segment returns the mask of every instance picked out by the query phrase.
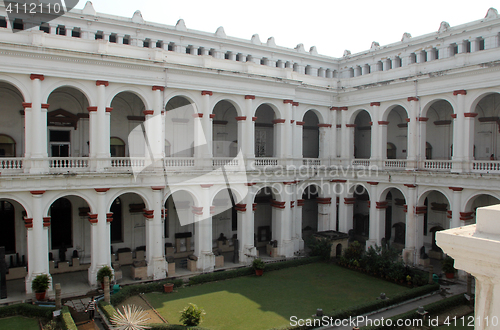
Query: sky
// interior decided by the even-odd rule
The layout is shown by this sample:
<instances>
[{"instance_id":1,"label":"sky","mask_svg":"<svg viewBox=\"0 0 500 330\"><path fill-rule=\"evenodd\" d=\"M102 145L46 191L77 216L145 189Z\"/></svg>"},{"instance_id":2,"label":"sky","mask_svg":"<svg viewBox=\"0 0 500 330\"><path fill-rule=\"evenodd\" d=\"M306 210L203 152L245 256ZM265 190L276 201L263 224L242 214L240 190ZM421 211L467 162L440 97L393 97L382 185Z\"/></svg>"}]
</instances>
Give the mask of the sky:
<instances>
[{"instance_id":1,"label":"sky","mask_svg":"<svg viewBox=\"0 0 500 330\"><path fill-rule=\"evenodd\" d=\"M187 28L207 32L215 32L219 26L223 26L227 36L250 40L253 34L259 34L261 41L265 43L269 37L274 36L277 45L294 49L298 43L303 43L307 51L312 45L317 47L319 54L336 57L341 57L347 48L354 54L369 49L373 41L379 42L381 46L400 41L404 32L408 32L414 37L438 31L441 22L445 21L454 26L484 18L490 6L500 10L500 2L496 0L455 0L371 1L364 0L360 1L316 0L301 1L293 0L252 0L248 1L206 0L144 0L140 1L124 0L92 0L93 6L97 12L127 17L131 17L136 10L140 10L145 20L174 26L178 19L184 19ZM86 0L80 0L76 8L81 9L85 6Z\"/></svg>"}]
</instances>

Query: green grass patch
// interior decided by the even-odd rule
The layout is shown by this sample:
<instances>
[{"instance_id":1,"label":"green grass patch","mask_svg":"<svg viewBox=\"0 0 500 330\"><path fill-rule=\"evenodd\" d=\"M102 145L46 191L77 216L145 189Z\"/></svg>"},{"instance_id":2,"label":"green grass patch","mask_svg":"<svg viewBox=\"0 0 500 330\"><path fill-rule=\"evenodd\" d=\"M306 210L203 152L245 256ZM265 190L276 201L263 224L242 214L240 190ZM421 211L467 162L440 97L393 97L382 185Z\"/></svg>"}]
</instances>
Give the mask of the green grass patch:
<instances>
[{"instance_id":1,"label":"green grass patch","mask_svg":"<svg viewBox=\"0 0 500 330\"><path fill-rule=\"evenodd\" d=\"M272 272L264 272L264 277L248 276L178 289L177 293L170 294L150 293L146 295L148 300L170 324L179 324L180 311L190 303L194 303L203 308L207 312L204 320L200 325L207 328L221 330L228 329L253 330L287 326L290 324L290 317L308 318L315 313L317 308L322 308L326 314L331 314L333 310L340 309L376 300L380 293L385 292L389 298L398 293L408 290L407 288L332 264L322 263L316 263Z\"/></svg>"},{"instance_id":2,"label":"green grass patch","mask_svg":"<svg viewBox=\"0 0 500 330\"><path fill-rule=\"evenodd\" d=\"M0 329L10 329L35 330L39 330L38 321L37 319L23 317L21 316L15 316L13 317L12 317L0 319Z\"/></svg>"}]
</instances>

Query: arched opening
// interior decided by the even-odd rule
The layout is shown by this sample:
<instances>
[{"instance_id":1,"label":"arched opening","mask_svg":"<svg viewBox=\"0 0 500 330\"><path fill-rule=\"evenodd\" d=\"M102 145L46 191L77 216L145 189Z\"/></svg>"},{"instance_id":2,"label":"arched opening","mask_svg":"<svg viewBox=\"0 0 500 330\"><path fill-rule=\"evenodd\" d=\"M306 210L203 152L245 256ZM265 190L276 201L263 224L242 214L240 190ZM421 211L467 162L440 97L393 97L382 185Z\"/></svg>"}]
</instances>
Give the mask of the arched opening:
<instances>
[{"instance_id":1,"label":"arched opening","mask_svg":"<svg viewBox=\"0 0 500 330\"><path fill-rule=\"evenodd\" d=\"M0 102L0 118L3 118L0 122L0 157L7 157L11 158L18 157L22 157L24 153L24 148L22 141L24 141L24 112L22 104L24 100L23 96L17 88L8 83L0 81L0 98L3 102ZM0 161L0 169L3 169L2 162ZM16 149L16 140L18 144Z\"/></svg>"},{"instance_id":2,"label":"arched opening","mask_svg":"<svg viewBox=\"0 0 500 330\"><path fill-rule=\"evenodd\" d=\"M270 255L271 251L270 250L269 242L275 240L276 235L275 224L272 206L275 197L270 187L263 187L256 195L254 201L256 205L254 216L254 230L255 240L254 245L259 252L259 255Z\"/></svg>"},{"instance_id":3,"label":"arched opening","mask_svg":"<svg viewBox=\"0 0 500 330\"><path fill-rule=\"evenodd\" d=\"M481 194L473 197L466 203L465 210L464 214L462 214L462 221L463 225L468 225L476 223L476 212L477 208L483 207L500 204L500 200L492 195L485 194Z\"/></svg>"},{"instance_id":4,"label":"arched opening","mask_svg":"<svg viewBox=\"0 0 500 330\"><path fill-rule=\"evenodd\" d=\"M48 100L49 107L47 117L49 153L49 157L87 157L89 154L89 117L88 110L89 104L85 95L80 91L71 87L65 86L56 89L49 95Z\"/></svg>"},{"instance_id":5,"label":"arched opening","mask_svg":"<svg viewBox=\"0 0 500 330\"><path fill-rule=\"evenodd\" d=\"M111 113L110 135L114 137L114 141L116 144L120 140L124 141L124 157L142 157L146 155L145 150L145 143L144 138L129 138L132 131L138 126L142 125L145 119L143 112L145 109L144 103L139 96L131 92L121 92L114 97L111 103L113 110ZM111 153L113 153L113 146L111 146Z\"/></svg>"},{"instance_id":6,"label":"arched opening","mask_svg":"<svg viewBox=\"0 0 500 330\"><path fill-rule=\"evenodd\" d=\"M236 261L235 256L238 252L239 246L235 246L238 238L238 222L237 209L235 206L237 202L237 199L234 193L229 189L225 189L217 193L212 203L212 240L211 244L216 256L215 268L224 266L224 262L231 261L231 260Z\"/></svg>"},{"instance_id":7,"label":"arched opening","mask_svg":"<svg viewBox=\"0 0 500 330\"><path fill-rule=\"evenodd\" d=\"M478 103L474 111L479 115L475 118L474 133L474 147L475 145L474 159L479 160L499 160L498 154L500 150L500 94L496 93L492 93L483 97Z\"/></svg>"},{"instance_id":8,"label":"arched opening","mask_svg":"<svg viewBox=\"0 0 500 330\"><path fill-rule=\"evenodd\" d=\"M353 212L353 233L354 239L358 241L363 244L369 239L369 209L370 197L366 189L362 185L358 185L354 187L353 196L355 200Z\"/></svg>"},{"instance_id":9,"label":"arched opening","mask_svg":"<svg viewBox=\"0 0 500 330\"><path fill-rule=\"evenodd\" d=\"M450 228L450 212L449 214L450 207L448 199L442 192L432 190L424 195L421 199L426 209L423 219L423 242L425 249L431 259L440 259L443 257L441 249L435 244L435 233L436 231Z\"/></svg>"},{"instance_id":10,"label":"arched opening","mask_svg":"<svg viewBox=\"0 0 500 330\"><path fill-rule=\"evenodd\" d=\"M110 151L111 157L125 157L125 142L121 139L117 137L111 137L110 140Z\"/></svg>"},{"instance_id":11,"label":"arched opening","mask_svg":"<svg viewBox=\"0 0 500 330\"><path fill-rule=\"evenodd\" d=\"M213 122L213 153L214 157L235 157L237 153L238 126L236 118L238 115L236 110L232 103L225 101L220 101L215 106L213 110L214 117ZM234 148L233 141L236 141L236 148Z\"/></svg>"},{"instance_id":12,"label":"arched opening","mask_svg":"<svg viewBox=\"0 0 500 330\"><path fill-rule=\"evenodd\" d=\"M257 108L255 116L257 117L255 125L255 157L276 157L275 153L276 149L274 121L276 117L274 110L268 104L263 104Z\"/></svg>"},{"instance_id":13,"label":"arched opening","mask_svg":"<svg viewBox=\"0 0 500 330\"><path fill-rule=\"evenodd\" d=\"M453 109L450 103L444 100L440 100L433 103L429 108L427 112L427 118L429 118L426 125L426 159L447 160L451 159L452 156L451 151L451 147L453 143L453 128L454 122L452 118L453 113Z\"/></svg>"},{"instance_id":14,"label":"arched opening","mask_svg":"<svg viewBox=\"0 0 500 330\"><path fill-rule=\"evenodd\" d=\"M319 121L318 117L314 111L310 110L305 113L303 120L304 121L303 132L303 141L302 145L303 151L303 158L319 158L319 126L318 128Z\"/></svg>"},{"instance_id":15,"label":"arched opening","mask_svg":"<svg viewBox=\"0 0 500 330\"><path fill-rule=\"evenodd\" d=\"M342 256L342 244L337 244L336 249L336 258L338 258Z\"/></svg>"},{"instance_id":16,"label":"arched opening","mask_svg":"<svg viewBox=\"0 0 500 330\"><path fill-rule=\"evenodd\" d=\"M397 151L396 146L392 143L388 142L387 145L387 159L396 159L397 155Z\"/></svg>"},{"instance_id":17,"label":"arched opening","mask_svg":"<svg viewBox=\"0 0 500 330\"><path fill-rule=\"evenodd\" d=\"M191 101L184 97L180 96L175 96L168 101L165 108L166 111L165 116L165 138L169 143L170 146L169 157L193 157L195 152L194 145L194 135L195 129L201 131L202 131L201 127L195 128L195 122L193 117L197 112L195 105Z\"/></svg>"},{"instance_id":18,"label":"arched opening","mask_svg":"<svg viewBox=\"0 0 500 330\"><path fill-rule=\"evenodd\" d=\"M385 242L391 246L399 250L404 249L405 245L406 216L405 209L406 200L402 192L398 189L392 188L387 193L385 200L387 206L385 210Z\"/></svg>"},{"instance_id":19,"label":"arched opening","mask_svg":"<svg viewBox=\"0 0 500 330\"><path fill-rule=\"evenodd\" d=\"M387 119L389 123L387 126L387 142L393 145L395 149L391 149L392 154L390 156L395 158L389 158L389 154L387 155L387 159L407 159L407 147L408 125L407 118L408 120L407 112L404 108L400 106L395 106L389 113ZM389 148L387 151L389 152Z\"/></svg>"},{"instance_id":20,"label":"arched opening","mask_svg":"<svg viewBox=\"0 0 500 330\"><path fill-rule=\"evenodd\" d=\"M364 159L369 159L371 156L371 119L370 115L366 110L362 110L357 114L354 122L355 126L354 133L354 154L355 158Z\"/></svg>"},{"instance_id":21,"label":"arched opening","mask_svg":"<svg viewBox=\"0 0 500 330\"><path fill-rule=\"evenodd\" d=\"M304 191L301 198L305 201L302 207L302 237L306 242L308 237L317 232L318 232L318 205L317 200L319 193L319 187L316 185L309 185Z\"/></svg>"}]
</instances>

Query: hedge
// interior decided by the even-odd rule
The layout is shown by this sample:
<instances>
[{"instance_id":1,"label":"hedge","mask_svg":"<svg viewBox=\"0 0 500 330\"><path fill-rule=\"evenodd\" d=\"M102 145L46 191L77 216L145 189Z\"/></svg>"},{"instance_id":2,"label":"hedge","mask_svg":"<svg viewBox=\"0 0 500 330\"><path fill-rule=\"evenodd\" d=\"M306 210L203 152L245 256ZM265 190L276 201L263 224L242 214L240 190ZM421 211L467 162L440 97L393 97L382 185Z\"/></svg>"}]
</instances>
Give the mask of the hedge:
<instances>
[{"instance_id":1,"label":"hedge","mask_svg":"<svg viewBox=\"0 0 500 330\"><path fill-rule=\"evenodd\" d=\"M467 299L465 298L463 294L459 294L424 306L425 311L432 315L435 315L442 312L457 306L463 305L468 303ZM368 330L386 330L397 329L396 323L399 319L403 320L410 319L419 319L422 317L414 310L390 318L392 321L393 326L367 326L361 329Z\"/></svg>"},{"instance_id":2,"label":"hedge","mask_svg":"<svg viewBox=\"0 0 500 330\"><path fill-rule=\"evenodd\" d=\"M177 280L172 280L157 282L142 284L131 285L122 287L119 292L116 293L111 296L111 304L116 305L124 301L129 297L137 295L141 293L160 292L164 291L163 285L167 283L173 283L175 287L179 287L183 285L183 281L180 279L175 279Z\"/></svg>"},{"instance_id":3,"label":"hedge","mask_svg":"<svg viewBox=\"0 0 500 330\"><path fill-rule=\"evenodd\" d=\"M23 303L25 304L18 304L0 307L0 318L2 318L19 315L31 318L41 318L47 320L52 319L52 314L55 308L42 307L40 306L29 304Z\"/></svg>"},{"instance_id":4,"label":"hedge","mask_svg":"<svg viewBox=\"0 0 500 330\"><path fill-rule=\"evenodd\" d=\"M73 319L69 310L69 307L65 306L64 306L61 311L62 321L64 328L64 329L71 330L77 330L77 327Z\"/></svg>"},{"instance_id":5,"label":"hedge","mask_svg":"<svg viewBox=\"0 0 500 330\"><path fill-rule=\"evenodd\" d=\"M211 282L224 280L233 278L255 274L255 271L250 267L244 267L233 270L229 270L225 271L215 272L204 274L194 276L189 279L189 285L193 285ZM265 268L265 272L284 269L312 263L320 261L322 257L310 257L308 258L301 258L293 260L281 262L274 263L270 263L266 264Z\"/></svg>"},{"instance_id":6,"label":"hedge","mask_svg":"<svg viewBox=\"0 0 500 330\"><path fill-rule=\"evenodd\" d=\"M116 309L111 305L102 300L98 302L98 304L100 308L103 312L108 320L116 313Z\"/></svg>"}]
</instances>

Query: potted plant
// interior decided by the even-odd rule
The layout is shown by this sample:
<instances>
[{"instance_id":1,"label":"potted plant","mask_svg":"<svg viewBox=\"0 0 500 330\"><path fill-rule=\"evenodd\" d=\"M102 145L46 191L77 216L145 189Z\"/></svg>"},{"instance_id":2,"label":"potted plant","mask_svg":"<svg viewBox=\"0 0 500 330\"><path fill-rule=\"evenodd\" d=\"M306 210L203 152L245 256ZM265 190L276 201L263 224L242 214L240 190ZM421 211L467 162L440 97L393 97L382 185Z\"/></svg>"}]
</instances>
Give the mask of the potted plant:
<instances>
[{"instance_id":1,"label":"potted plant","mask_svg":"<svg viewBox=\"0 0 500 330\"><path fill-rule=\"evenodd\" d=\"M45 299L46 291L49 287L50 279L48 275L46 274L40 274L35 277L32 282L32 289L35 293L37 301L43 300Z\"/></svg>"},{"instance_id":2,"label":"potted plant","mask_svg":"<svg viewBox=\"0 0 500 330\"><path fill-rule=\"evenodd\" d=\"M111 268L110 267L106 265L107 266L103 266L97 273L97 281L102 284L101 285L102 289L104 289L104 279L107 275L108 276L110 281L111 281L113 277L113 273Z\"/></svg>"},{"instance_id":3,"label":"potted plant","mask_svg":"<svg viewBox=\"0 0 500 330\"><path fill-rule=\"evenodd\" d=\"M454 267L454 260L452 257L448 256L447 256L443 259L442 264L442 270L445 274L446 278L451 279L453 279L457 271Z\"/></svg>"},{"instance_id":4,"label":"potted plant","mask_svg":"<svg viewBox=\"0 0 500 330\"><path fill-rule=\"evenodd\" d=\"M164 291L165 293L169 293L173 292L174 284L175 283L168 283L164 284Z\"/></svg>"},{"instance_id":5,"label":"potted plant","mask_svg":"<svg viewBox=\"0 0 500 330\"><path fill-rule=\"evenodd\" d=\"M263 271L265 267L265 263L259 258L257 258L253 260L252 266L255 271L255 272L257 276L261 276L263 275Z\"/></svg>"}]
</instances>

